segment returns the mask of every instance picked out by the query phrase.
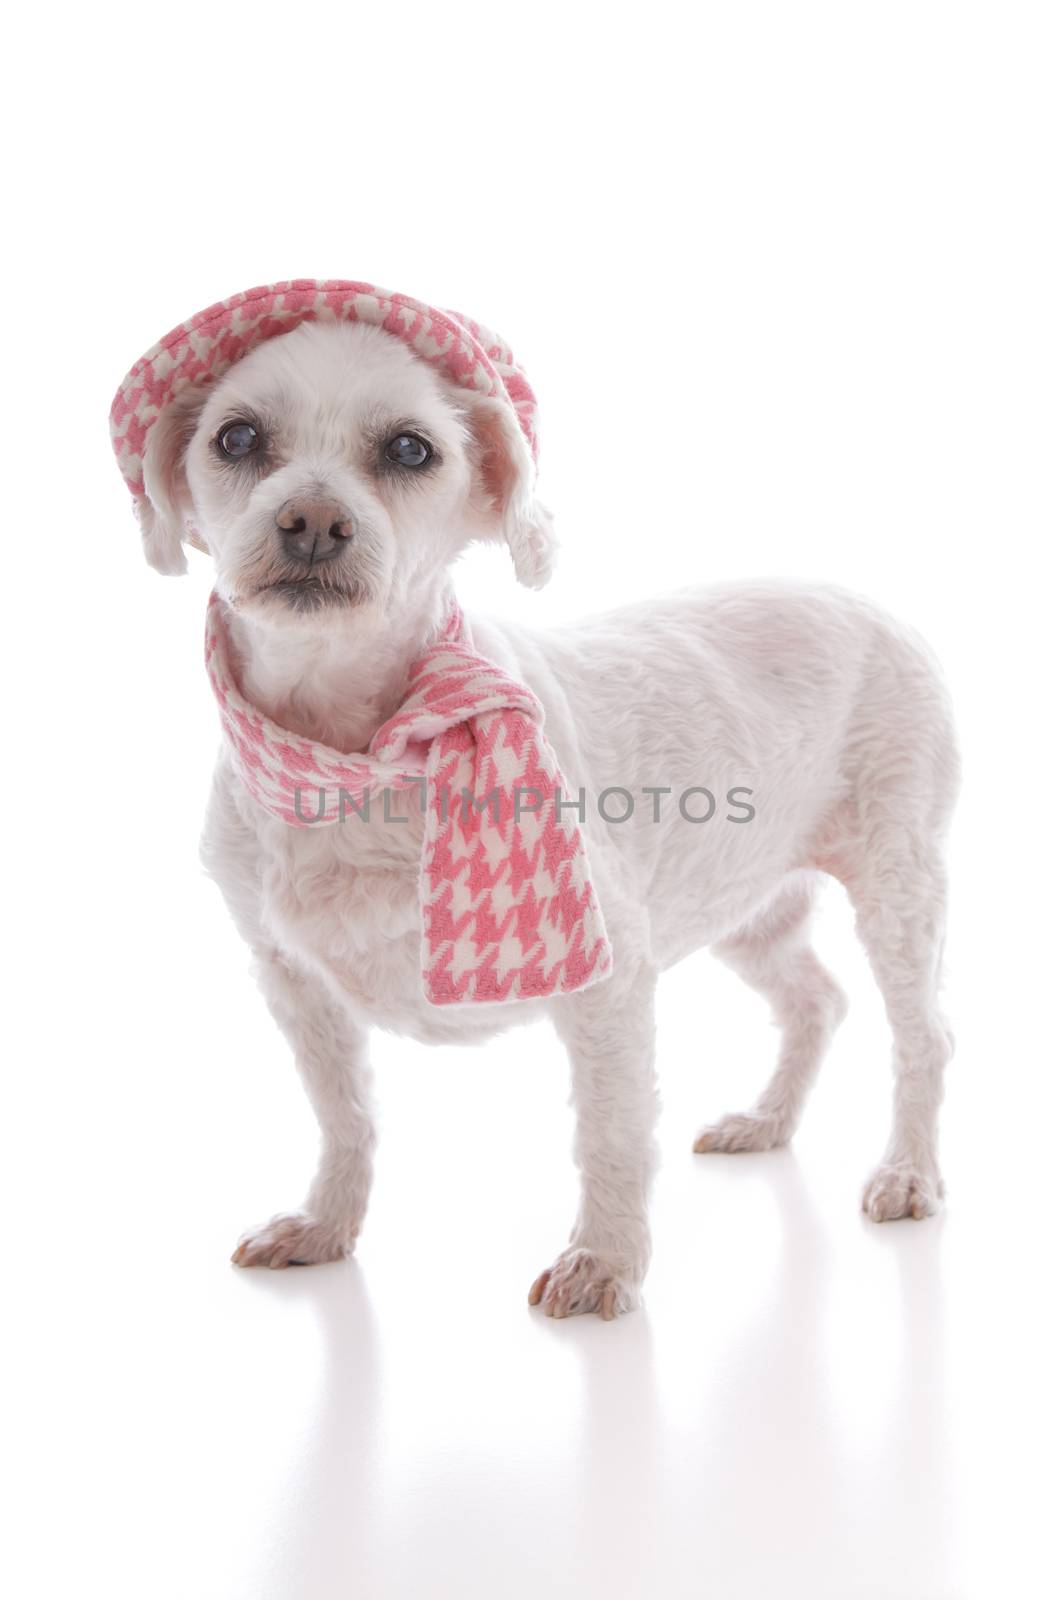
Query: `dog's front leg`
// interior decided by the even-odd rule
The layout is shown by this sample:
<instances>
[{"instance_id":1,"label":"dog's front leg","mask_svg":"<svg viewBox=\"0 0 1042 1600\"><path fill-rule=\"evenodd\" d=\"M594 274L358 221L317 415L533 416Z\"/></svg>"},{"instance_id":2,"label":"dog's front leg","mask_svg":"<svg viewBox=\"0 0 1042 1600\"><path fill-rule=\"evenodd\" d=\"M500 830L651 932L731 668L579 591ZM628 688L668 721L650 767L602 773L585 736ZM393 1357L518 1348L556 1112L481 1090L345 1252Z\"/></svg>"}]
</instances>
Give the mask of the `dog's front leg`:
<instances>
[{"instance_id":1,"label":"dog's front leg","mask_svg":"<svg viewBox=\"0 0 1042 1600\"><path fill-rule=\"evenodd\" d=\"M238 1265L279 1267L336 1260L351 1251L361 1227L369 1198L375 1137L370 1108L370 1073L366 1034L330 996L321 981L290 964L278 951L259 952L256 974L273 1015L294 1049L298 1069L320 1126L322 1143L319 1164L302 1211L274 1216L265 1226L244 1234L232 1258Z\"/></svg>"},{"instance_id":2,"label":"dog's front leg","mask_svg":"<svg viewBox=\"0 0 1042 1600\"><path fill-rule=\"evenodd\" d=\"M619 974L587 991L555 1002L554 1025L569 1049L576 1120L575 1152L581 1180L581 1204L568 1249L532 1285L529 1304L542 1303L548 1315L559 1317L594 1311L606 1319L635 1306L651 1254L647 1211L649 1192L657 1161L654 1130L659 1106L654 1063L654 973L643 965L634 973Z\"/></svg>"}]
</instances>

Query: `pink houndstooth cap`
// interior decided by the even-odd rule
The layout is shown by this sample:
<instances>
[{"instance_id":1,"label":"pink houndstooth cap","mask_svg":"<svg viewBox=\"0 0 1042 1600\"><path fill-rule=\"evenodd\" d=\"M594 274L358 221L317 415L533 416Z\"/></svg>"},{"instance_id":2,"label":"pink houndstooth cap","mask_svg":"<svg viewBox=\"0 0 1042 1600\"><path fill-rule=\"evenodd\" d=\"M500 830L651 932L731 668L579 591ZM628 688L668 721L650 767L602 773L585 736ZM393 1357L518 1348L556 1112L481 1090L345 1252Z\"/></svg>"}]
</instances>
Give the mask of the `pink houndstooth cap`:
<instances>
[{"instance_id":1,"label":"pink houndstooth cap","mask_svg":"<svg viewBox=\"0 0 1042 1600\"><path fill-rule=\"evenodd\" d=\"M117 390L110 412L110 432L120 470L134 497L143 496L142 462L148 431L167 402L187 386L212 382L252 348L305 322L357 322L379 327L409 344L416 353L465 388L510 401L535 458L538 446L535 393L508 346L496 333L469 318L363 282L298 279L254 288L219 302L178 325L136 362Z\"/></svg>"}]
</instances>

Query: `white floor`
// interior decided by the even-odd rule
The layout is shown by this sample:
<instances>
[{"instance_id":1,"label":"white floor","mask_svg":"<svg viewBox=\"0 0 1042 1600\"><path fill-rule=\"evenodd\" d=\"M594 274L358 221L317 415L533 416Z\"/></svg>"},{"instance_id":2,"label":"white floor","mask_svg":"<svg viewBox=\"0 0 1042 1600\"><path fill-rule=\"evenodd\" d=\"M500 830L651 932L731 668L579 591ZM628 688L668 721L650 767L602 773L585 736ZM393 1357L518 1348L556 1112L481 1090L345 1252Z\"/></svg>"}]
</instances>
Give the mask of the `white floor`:
<instances>
[{"instance_id":1,"label":"white floor","mask_svg":"<svg viewBox=\"0 0 1042 1600\"><path fill-rule=\"evenodd\" d=\"M249 1600L515 1595L897 1597L926 1600L1035 1594L1029 1550L1038 1509L1037 1265L1023 1119L991 1115L1017 1041L1004 1038L990 1079L994 1021L969 995L952 995L963 1037L945 1111L949 1209L930 1223L873 1226L858 1214L858 1185L882 1144L888 1094L885 1031L837 898L829 907L821 941L854 994L854 1007L793 1150L764 1156L693 1158L689 1146L698 1123L751 1097L766 1070L773 1041L761 1005L707 958L670 974L662 993L663 1166L655 1204L656 1254L643 1310L615 1323L550 1321L525 1306L529 1281L565 1241L574 1193L564 1063L548 1030L509 1036L473 1056L382 1041L378 1049L383 1138L371 1217L356 1262L322 1268L244 1273L226 1260L241 1225L295 1202L306 1180L314 1136L302 1097L208 886L189 883L177 925L202 916L220 948L185 967L193 982L142 1064L132 1050L147 1033L149 995L130 1002L106 1063L66 1069L66 1109L42 1142L52 1104L41 1081L37 1117L11 1155L33 1223L8 1240L10 1418L17 1436L10 1594ZM73 1208L49 1182L48 1161L77 1174L82 1202Z\"/></svg>"}]
</instances>

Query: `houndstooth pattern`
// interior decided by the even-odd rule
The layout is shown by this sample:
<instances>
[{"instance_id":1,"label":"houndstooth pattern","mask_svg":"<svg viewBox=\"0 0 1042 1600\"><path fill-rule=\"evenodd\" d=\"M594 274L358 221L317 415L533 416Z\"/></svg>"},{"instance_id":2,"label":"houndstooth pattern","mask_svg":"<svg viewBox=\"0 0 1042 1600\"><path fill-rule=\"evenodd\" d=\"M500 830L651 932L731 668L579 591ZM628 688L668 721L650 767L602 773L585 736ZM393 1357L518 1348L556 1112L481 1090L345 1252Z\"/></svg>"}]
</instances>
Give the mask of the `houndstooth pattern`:
<instances>
[{"instance_id":1,"label":"houndstooth pattern","mask_svg":"<svg viewBox=\"0 0 1042 1600\"><path fill-rule=\"evenodd\" d=\"M407 342L415 352L465 388L507 399L513 406L535 456L538 448L536 403L533 390L508 346L497 334L472 319L363 282L298 279L254 288L221 301L177 326L135 363L118 389L110 410L110 432L119 467L135 497L144 495L142 465L147 433L163 408L183 387L212 382L254 346L307 322L359 322L379 327Z\"/></svg>"},{"instance_id":2,"label":"houndstooth pattern","mask_svg":"<svg viewBox=\"0 0 1042 1600\"><path fill-rule=\"evenodd\" d=\"M474 649L458 609L452 612L435 643L412 664L405 703L377 732L365 754L347 755L282 729L244 699L233 670L223 602L214 593L207 612L206 663L236 772L251 795L271 813L292 826L364 825L361 808L384 791L416 790L423 778L425 806L420 878L422 982L426 996L434 1005L508 1001L578 991L610 974L611 954L575 811L556 803L566 798L564 782L542 730L543 710L537 698ZM479 810L466 799L468 793L479 802L499 793L498 816L491 802Z\"/></svg>"}]
</instances>

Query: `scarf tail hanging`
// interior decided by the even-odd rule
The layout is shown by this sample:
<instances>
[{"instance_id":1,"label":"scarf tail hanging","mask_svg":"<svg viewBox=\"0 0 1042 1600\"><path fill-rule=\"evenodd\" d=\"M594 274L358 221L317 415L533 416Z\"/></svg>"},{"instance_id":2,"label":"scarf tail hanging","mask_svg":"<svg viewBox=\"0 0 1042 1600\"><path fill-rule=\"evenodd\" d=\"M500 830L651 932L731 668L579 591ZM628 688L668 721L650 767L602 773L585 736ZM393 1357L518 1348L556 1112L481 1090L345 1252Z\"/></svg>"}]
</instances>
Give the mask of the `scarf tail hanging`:
<instances>
[{"instance_id":1,"label":"scarf tail hanging","mask_svg":"<svg viewBox=\"0 0 1042 1600\"><path fill-rule=\"evenodd\" d=\"M428 771L431 789L421 870L422 968L426 997L435 1005L543 998L584 988L610 973L610 951L575 814L559 803L568 798L551 749L531 720L514 711L485 713L433 740Z\"/></svg>"}]
</instances>

